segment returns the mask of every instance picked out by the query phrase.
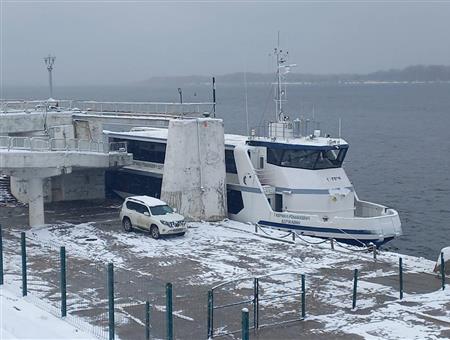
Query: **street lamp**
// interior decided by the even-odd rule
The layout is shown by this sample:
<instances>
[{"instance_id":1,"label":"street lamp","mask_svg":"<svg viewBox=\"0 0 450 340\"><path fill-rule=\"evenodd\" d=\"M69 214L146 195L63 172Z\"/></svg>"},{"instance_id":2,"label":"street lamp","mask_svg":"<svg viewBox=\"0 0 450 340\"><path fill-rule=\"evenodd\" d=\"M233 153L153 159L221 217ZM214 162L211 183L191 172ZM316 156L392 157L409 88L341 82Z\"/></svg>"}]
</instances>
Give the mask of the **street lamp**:
<instances>
[{"instance_id":1,"label":"street lamp","mask_svg":"<svg viewBox=\"0 0 450 340\"><path fill-rule=\"evenodd\" d=\"M182 97L182 89L180 88L178 88L178 91L180 99L180 104L184 103L183 102Z\"/></svg>"},{"instance_id":2,"label":"street lamp","mask_svg":"<svg viewBox=\"0 0 450 340\"><path fill-rule=\"evenodd\" d=\"M53 90L52 77L52 73L53 67L56 57L52 56L49 53L49 56L44 58L44 61L46 66L49 73L49 82L50 94L50 98L53 98Z\"/></svg>"}]
</instances>

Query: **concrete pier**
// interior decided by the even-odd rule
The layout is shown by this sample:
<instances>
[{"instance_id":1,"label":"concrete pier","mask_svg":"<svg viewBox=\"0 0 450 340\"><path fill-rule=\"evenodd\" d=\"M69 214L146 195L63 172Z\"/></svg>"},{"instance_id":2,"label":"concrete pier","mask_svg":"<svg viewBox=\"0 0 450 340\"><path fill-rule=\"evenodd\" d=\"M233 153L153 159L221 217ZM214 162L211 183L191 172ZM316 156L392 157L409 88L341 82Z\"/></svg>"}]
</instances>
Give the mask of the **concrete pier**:
<instances>
[{"instance_id":1,"label":"concrete pier","mask_svg":"<svg viewBox=\"0 0 450 340\"><path fill-rule=\"evenodd\" d=\"M7 175L15 179L11 182L19 185L15 189L20 192L19 198L25 198L29 206L29 222L30 226L44 225L44 181L48 178L59 176L67 176L73 172L82 171L89 169L105 169L111 167L118 167L132 164L132 155L122 151L109 151L109 146L102 145L97 142L74 140L70 142L63 140L64 144L57 144L55 148L49 142L48 150L38 149L33 149L33 138L11 138L13 140L21 140L19 148L0 148L0 173ZM92 184L88 179L82 186L80 181L73 181L77 188L76 195L72 195L70 199L81 199L90 198L80 194L80 188L85 187L87 192ZM66 192L74 191L71 181L66 184L61 180L59 197L64 197ZM9 142L8 145L14 145L14 142Z\"/></svg>"}]
</instances>

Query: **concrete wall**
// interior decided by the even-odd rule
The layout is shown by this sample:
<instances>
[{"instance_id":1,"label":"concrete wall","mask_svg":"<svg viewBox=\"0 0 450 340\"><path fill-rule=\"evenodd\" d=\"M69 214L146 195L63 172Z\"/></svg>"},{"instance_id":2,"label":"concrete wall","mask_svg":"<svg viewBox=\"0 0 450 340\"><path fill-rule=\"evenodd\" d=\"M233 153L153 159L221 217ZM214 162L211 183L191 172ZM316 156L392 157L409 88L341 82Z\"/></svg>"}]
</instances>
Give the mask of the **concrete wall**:
<instances>
[{"instance_id":1,"label":"concrete wall","mask_svg":"<svg viewBox=\"0 0 450 340\"><path fill-rule=\"evenodd\" d=\"M71 172L73 173L44 179L44 184L43 188L44 194L44 202L68 201L73 200L96 199L101 199L105 198L105 183L104 178L105 170L101 169L89 169ZM14 197L21 202L28 203L28 180L14 177L11 177L11 192Z\"/></svg>"},{"instance_id":2,"label":"concrete wall","mask_svg":"<svg viewBox=\"0 0 450 340\"><path fill-rule=\"evenodd\" d=\"M87 170L75 171L72 173L51 178L51 193L52 201L65 201L76 200L99 199L105 198L105 179L104 181L105 170L101 169L91 169Z\"/></svg>"},{"instance_id":3,"label":"concrete wall","mask_svg":"<svg viewBox=\"0 0 450 340\"><path fill-rule=\"evenodd\" d=\"M54 126L48 129L49 131L49 136L50 138L61 139L74 139L75 137L74 128L72 124L68 125L64 125Z\"/></svg>"},{"instance_id":4,"label":"concrete wall","mask_svg":"<svg viewBox=\"0 0 450 340\"><path fill-rule=\"evenodd\" d=\"M223 219L226 215L226 193L224 151L224 136L223 121L218 119L200 118L198 119L171 120L169 124L168 139L164 169L161 198L171 205L177 208L180 213L193 220L208 220L212 221Z\"/></svg>"},{"instance_id":5,"label":"concrete wall","mask_svg":"<svg viewBox=\"0 0 450 340\"><path fill-rule=\"evenodd\" d=\"M33 112L31 113L8 113L0 115L0 134L9 134L30 132L37 131L41 131L49 127L57 125L72 125L72 114L55 112L49 112L46 114L42 112Z\"/></svg>"},{"instance_id":6,"label":"concrete wall","mask_svg":"<svg viewBox=\"0 0 450 340\"><path fill-rule=\"evenodd\" d=\"M103 141L103 123L100 121L94 121L75 119L73 123L75 134L75 138L85 140L99 141Z\"/></svg>"}]
</instances>

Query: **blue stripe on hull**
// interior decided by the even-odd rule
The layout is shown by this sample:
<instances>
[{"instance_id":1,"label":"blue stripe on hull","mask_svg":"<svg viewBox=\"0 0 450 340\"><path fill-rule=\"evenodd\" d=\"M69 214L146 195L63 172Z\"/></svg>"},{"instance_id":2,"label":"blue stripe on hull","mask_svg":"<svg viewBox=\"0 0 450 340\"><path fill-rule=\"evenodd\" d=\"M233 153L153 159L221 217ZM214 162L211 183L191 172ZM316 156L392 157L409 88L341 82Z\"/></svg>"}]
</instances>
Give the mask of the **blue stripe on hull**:
<instances>
[{"instance_id":1,"label":"blue stripe on hull","mask_svg":"<svg viewBox=\"0 0 450 340\"><path fill-rule=\"evenodd\" d=\"M262 220L257 223L259 224L272 227L286 228L303 231L316 232L334 233L338 234L363 235L369 235L373 234L370 230L363 230L343 229L324 227L320 227L304 226L292 224L287 224Z\"/></svg>"},{"instance_id":2,"label":"blue stripe on hull","mask_svg":"<svg viewBox=\"0 0 450 340\"><path fill-rule=\"evenodd\" d=\"M263 226L277 228L288 229L298 231L306 236L315 237L323 239L331 238L323 235L311 235L310 232L329 233L340 234L343 236L335 237L334 238L336 241L351 245L358 246L367 245L372 243L379 247L387 242L391 241L395 237L387 237L382 240L378 238L361 239L356 236L361 235L374 235L371 231L367 230L355 230L332 228L319 227L303 226L290 224L286 224L262 220L257 223ZM349 238L348 235L355 235L355 238Z\"/></svg>"}]
</instances>

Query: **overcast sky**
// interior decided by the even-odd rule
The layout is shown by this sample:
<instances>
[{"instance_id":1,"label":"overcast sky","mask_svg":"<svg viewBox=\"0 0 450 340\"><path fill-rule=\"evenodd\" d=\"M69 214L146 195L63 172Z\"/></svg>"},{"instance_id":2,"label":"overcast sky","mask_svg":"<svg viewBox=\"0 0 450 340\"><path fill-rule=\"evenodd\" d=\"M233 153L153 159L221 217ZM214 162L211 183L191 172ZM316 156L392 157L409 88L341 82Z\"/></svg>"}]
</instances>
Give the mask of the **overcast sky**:
<instances>
[{"instance_id":1,"label":"overcast sky","mask_svg":"<svg viewBox=\"0 0 450 340\"><path fill-rule=\"evenodd\" d=\"M194 2L108 1L1 1L1 60L3 84L44 85L48 79L42 58L49 53L56 55L54 78L59 85L102 84L119 84L143 80L153 76L180 75L216 75L240 71L271 72L273 68L269 54L276 43L277 30L281 31L282 46L290 51L290 61L299 64L295 72L314 73L365 73L383 69L404 67L413 64L450 64L450 3L436 2L297 2L293 1L253 2Z\"/></svg>"}]
</instances>

